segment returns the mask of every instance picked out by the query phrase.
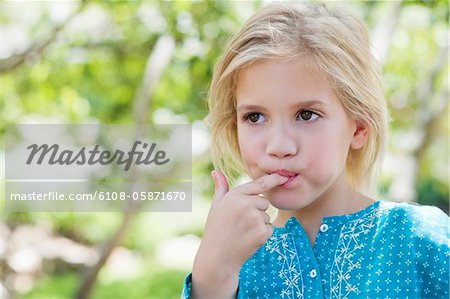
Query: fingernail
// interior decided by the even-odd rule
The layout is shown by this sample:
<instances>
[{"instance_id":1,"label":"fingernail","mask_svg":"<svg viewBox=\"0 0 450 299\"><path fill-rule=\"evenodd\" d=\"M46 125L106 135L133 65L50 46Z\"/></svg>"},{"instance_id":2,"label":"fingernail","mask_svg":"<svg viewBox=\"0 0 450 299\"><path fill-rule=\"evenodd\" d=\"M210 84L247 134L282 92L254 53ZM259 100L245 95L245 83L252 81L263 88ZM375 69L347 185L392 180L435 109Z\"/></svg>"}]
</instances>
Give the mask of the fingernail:
<instances>
[{"instance_id":1,"label":"fingernail","mask_svg":"<svg viewBox=\"0 0 450 299\"><path fill-rule=\"evenodd\" d=\"M215 171L213 171L215 170L211 171L211 175L213 178L214 184L214 188L216 189L218 188L217 179L216 181Z\"/></svg>"}]
</instances>

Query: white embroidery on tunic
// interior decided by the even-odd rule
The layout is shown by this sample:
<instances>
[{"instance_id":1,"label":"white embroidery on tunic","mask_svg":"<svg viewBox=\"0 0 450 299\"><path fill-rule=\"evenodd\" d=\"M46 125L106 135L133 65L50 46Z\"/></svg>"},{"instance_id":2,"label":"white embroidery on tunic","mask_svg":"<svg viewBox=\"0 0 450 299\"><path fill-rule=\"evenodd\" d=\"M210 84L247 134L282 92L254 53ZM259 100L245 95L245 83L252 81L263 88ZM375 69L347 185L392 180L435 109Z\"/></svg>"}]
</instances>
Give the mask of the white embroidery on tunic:
<instances>
[{"instance_id":1,"label":"white embroidery on tunic","mask_svg":"<svg viewBox=\"0 0 450 299\"><path fill-rule=\"evenodd\" d=\"M341 229L336 249L333 263L330 272L330 284L331 282L330 295L331 298L347 298L352 293L358 294L361 292L357 285L350 283L351 273L354 269L361 269L361 259L355 261L355 252L360 249L364 248L365 245L361 243L360 237L367 234L374 226L373 221L380 216L380 209L378 208L362 217L349 222L343 225Z\"/></svg>"},{"instance_id":2,"label":"white embroidery on tunic","mask_svg":"<svg viewBox=\"0 0 450 299\"><path fill-rule=\"evenodd\" d=\"M286 233L276 236L272 236L266 243L265 249L271 253L276 252L278 255L278 261L283 263L278 276L283 279L283 284L286 286L280 294L281 298L303 298L304 294L304 287L303 280L300 269L297 269L300 265L297 252L294 248L290 248L287 239L289 236L292 240L291 244L295 244L291 234ZM301 289L298 287L301 286Z\"/></svg>"}]
</instances>

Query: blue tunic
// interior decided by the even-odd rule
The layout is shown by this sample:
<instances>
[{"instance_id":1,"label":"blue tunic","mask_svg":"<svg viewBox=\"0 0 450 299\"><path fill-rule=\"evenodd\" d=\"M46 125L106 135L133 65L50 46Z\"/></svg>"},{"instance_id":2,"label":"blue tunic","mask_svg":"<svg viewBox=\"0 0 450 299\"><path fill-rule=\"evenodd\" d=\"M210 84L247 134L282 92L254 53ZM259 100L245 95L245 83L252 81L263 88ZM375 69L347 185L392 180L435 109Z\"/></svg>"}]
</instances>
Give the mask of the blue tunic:
<instances>
[{"instance_id":1,"label":"blue tunic","mask_svg":"<svg viewBox=\"0 0 450 299\"><path fill-rule=\"evenodd\" d=\"M450 220L446 214L436 207L384 201L378 201L356 213L340 216L324 217L313 247L301 225L295 217L290 218L283 228L275 228L273 234L242 267L239 276L238 298L405 298L449 298ZM182 298L190 298L191 275L187 276L183 289Z\"/></svg>"}]
</instances>

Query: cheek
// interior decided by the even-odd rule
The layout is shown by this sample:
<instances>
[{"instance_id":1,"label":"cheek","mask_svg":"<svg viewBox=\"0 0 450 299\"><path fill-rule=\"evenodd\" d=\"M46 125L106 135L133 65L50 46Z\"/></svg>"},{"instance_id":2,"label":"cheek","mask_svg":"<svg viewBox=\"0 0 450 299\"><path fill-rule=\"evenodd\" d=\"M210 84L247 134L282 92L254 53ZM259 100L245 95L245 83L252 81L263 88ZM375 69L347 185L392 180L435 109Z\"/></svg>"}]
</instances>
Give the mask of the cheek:
<instances>
[{"instance_id":1,"label":"cheek","mask_svg":"<svg viewBox=\"0 0 450 299\"><path fill-rule=\"evenodd\" d=\"M250 138L249 133L244 130L238 128L238 142L240 151L244 164L251 175L252 170L255 166L257 161L257 155L258 157L257 151L260 147L257 142L255 138Z\"/></svg>"},{"instance_id":2,"label":"cheek","mask_svg":"<svg viewBox=\"0 0 450 299\"><path fill-rule=\"evenodd\" d=\"M240 143L240 149L241 155L245 163L247 164L251 163L254 158L254 155L252 155L252 151L251 148L253 147L248 146L248 143Z\"/></svg>"},{"instance_id":3,"label":"cheek","mask_svg":"<svg viewBox=\"0 0 450 299\"><path fill-rule=\"evenodd\" d=\"M317 177L317 178L335 174L337 172L345 165L346 155L345 143L340 139L330 134L329 136L323 136L320 138L315 138L310 147L308 147L308 151L303 153L306 161L306 169L311 173L312 177Z\"/></svg>"}]
</instances>

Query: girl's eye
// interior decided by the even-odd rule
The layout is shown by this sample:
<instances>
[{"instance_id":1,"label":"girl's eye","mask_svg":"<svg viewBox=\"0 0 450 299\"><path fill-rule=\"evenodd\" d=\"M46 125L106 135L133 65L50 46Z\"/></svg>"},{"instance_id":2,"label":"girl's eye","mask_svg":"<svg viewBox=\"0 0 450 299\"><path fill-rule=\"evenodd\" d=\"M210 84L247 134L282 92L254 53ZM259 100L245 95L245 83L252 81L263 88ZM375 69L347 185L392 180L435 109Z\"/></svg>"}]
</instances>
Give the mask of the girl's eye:
<instances>
[{"instance_id":1,"label":"girl's eye","mask_svg":"<svg viewBox=\"0 0 450 299\"><path fill-rule=\"evenodd\" d=\"M318 114L313 112L309 110L301 110L298 115L301 119L301 120L306 121L312 121L316 120L319 116Z\"/></svg>"},{"instance_id":2,"label":"girl's eye","mask_svg":"<svg viewBox=\"0 0 450 299\"><path fill-rule=\"evenodd\" d=\"M248 121L253 124L259 123L265 120L262 114L261 113L257 113L253 112L247 114L242 118L247 121Z\"/></svg>"},{"instance_id":3,"label":"girl's eye","mask_svg":"<svg viewBox=\"0 0 450 299\"><path fill-rule=\"evenodd\" d=\"M266 119L264 115L258 112L251 112L243 116L243 119L251 124L256 124L261 123L266 121ZM312 122L318 119L320 116L316 113L309 110L300 110L297 115L297 120L299 117L299 120L306 122Z\"/></svg>"}]
</instances>

